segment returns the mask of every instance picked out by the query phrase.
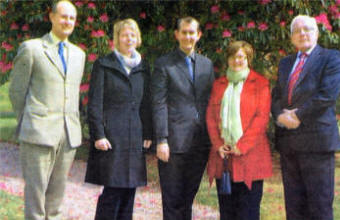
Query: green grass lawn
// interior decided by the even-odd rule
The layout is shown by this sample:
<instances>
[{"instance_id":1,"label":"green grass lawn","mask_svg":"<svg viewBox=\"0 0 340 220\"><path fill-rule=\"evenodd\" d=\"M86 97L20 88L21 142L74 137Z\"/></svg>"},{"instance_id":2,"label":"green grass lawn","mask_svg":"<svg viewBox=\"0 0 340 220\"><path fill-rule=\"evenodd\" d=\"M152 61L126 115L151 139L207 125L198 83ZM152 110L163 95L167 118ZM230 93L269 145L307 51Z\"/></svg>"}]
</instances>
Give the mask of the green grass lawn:
<instances>
[{"instance_id":1,"label":"green grass lawn","mask_svg":"<svg viewBox=\"0 0 340 220\"><path fill-rule=\"evenodd\" d=\"M8 89L9 83L7 83L1 86L0 87L0 141L4 141L15 142L14 135L17 122L16 119L15 115L12 110L8 95Z\"/></svg>"},{"instance_id":2,"label":"green grass lawn","mask_svg":"<svg viewBox=\"0 0 340 220\"><path fill-rule=\"evenodd\" d=\"M24 208L23 199L20 197L11 195L5 192L0 190L0 219L5 220L14 220L23 219L23 212Z\"/></svg>"}]
</instances>

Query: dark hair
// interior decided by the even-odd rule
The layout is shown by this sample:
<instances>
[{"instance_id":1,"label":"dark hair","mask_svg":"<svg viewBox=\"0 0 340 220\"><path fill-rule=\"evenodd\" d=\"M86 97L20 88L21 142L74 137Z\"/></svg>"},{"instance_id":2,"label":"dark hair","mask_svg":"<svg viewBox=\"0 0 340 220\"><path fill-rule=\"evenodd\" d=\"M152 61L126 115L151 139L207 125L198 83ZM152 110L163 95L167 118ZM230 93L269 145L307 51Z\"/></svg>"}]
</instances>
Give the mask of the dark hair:
<instances>
[{"instance_id":1,"label":"dark hair","mask_svg":"<svg viewBox=\"0 0 340 220\"><path fill-rule=\"evenodd\" d=\"M178 19L177 24L177 30L180 30L180 28L183 22L184 23L189 23L187 24L196 23L197 25L197 31L200 31L200 25L197 19L194 18L190 16L186 16L188 17L185 17Z\"/></svg>"},{"instance_id":2,"label":"dark hair","mask_svg":"<svg viewBox=\"0 0 340 220\"><path fill-rule=\"evenodd\" d=\"M254 54L254 52L253 48L250 44L245 41L232 41L228 46L226 50L225 57L228 61L228 58L234 55L241 49L243 49L247 57L248 62L248 66L252 67L251 66Z\"/></svg>"}]
</instances>

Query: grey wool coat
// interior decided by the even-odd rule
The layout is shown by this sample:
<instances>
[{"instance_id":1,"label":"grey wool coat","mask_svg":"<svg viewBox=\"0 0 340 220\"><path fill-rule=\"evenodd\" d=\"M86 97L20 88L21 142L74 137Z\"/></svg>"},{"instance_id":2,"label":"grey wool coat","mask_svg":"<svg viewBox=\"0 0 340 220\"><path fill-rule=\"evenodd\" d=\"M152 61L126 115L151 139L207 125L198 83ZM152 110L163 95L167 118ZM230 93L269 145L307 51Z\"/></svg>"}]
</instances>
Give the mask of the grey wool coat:
<instances>
[{"instance_id":1,"label":"grey wool coat","mask_svg":"<svg viewBox=\"0 0 340 220\"><path fill-rule=\"evenodd\" d=\"M90 82L88 112L88 119L92 144L90 150L85 181L91 183L112 187L133 188L140 186L146 185L146 172L145 157L143 151L143 139L152 139L152 123L149 96L150 98L149 82L150 74L148 66L143 59L140 64L132 69L128 75L114 53L99 59L94 63ZM105 137L110 141L112 148L107 151L103 151L97 150L94 146L95 141Z\"/></svg>"}]
</instances>

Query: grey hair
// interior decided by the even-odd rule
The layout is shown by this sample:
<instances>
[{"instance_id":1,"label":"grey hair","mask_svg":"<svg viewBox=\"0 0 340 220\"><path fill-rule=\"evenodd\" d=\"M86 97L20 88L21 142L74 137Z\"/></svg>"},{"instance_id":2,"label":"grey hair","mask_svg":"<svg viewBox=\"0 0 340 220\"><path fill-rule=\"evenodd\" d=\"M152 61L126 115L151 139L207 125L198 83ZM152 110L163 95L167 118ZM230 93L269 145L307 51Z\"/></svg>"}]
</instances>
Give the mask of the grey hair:
<instances>
[{"instance_id":1,"label":"grey hair","mask_svg":"<svg viewBox=\"0 0 340 220\"><path fill-rule=\"evenodd\" d=\"M294 27L296 23L300 20L303 20L310 23L310 25L311 23L313 27L318 33L318 28L317 23L315 18L307 15L299 15L295 17L294 18L291 23L290 28L291 35L293 33Z\"/></svg>"}]
</instances>

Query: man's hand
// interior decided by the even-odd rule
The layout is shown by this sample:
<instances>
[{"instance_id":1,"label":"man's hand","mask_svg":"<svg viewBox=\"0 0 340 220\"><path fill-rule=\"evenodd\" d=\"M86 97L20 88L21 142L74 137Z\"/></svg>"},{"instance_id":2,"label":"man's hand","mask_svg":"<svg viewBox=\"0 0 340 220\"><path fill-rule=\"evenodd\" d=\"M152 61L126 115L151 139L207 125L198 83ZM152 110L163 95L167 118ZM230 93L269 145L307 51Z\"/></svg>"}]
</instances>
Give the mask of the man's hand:
<instances>
[{"instance_id":1,"label":"man's hand","mask_svg":"<svg viewBox=\"0 0 340 220\"><path fill-rule=\"evenodd\" d=\"M160 143L158 144L157 145L157 157L164 162L168 162L170 156L170 152L169 148L168 143Z\"/></svg>"},{"instance_id":2,"label":"man's hand","mask_svg":"<svg viewBox=\"0 0 340 220\"><path fill-rule=\"evenodd\" d=\"M144 140L143 145L143 147L147 149L150 148L151 144L152 144L152 140Z\"/></svg>"},{"instance_id":3,"label":"man's hand","mask_svg":"<svg viewBox=\"0 0 340 220\"><path fill-rule=\"evenodd\" d=\"M103 139L100 139L96 141L95 142L95 148L99 150L106 151L109 149L112 149L110 142L105 138L101 138Z\"/></svg>"},{"instance_id":4,"label":"man's hand","mask_svg":"<svg viewBox=\"0 0 340 220\"><path fill-rule=\"evenodd\" d=\"M300 121L296 115L295 112L297 109L290 110L284 109L283 108L283 113L279 115L277 119L278 123L282 124L283 125L288 129L295 129L299 126L301 122Z\"/></svg>"}]
</instances>

